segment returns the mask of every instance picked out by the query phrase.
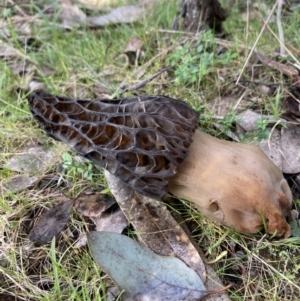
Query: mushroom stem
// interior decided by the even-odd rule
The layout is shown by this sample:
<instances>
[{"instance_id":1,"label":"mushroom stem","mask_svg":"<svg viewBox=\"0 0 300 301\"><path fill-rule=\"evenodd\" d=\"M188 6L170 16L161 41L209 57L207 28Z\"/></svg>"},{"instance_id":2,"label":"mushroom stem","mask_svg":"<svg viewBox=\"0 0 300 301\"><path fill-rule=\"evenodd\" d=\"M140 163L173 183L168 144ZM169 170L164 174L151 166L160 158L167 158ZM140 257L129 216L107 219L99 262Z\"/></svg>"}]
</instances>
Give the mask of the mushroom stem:
<instances>
[{"instance_id":1,"label":"mushroom stem","mask_svg":"<svg viewBox=\"0 0 300 301\"><path fill-rule=\"evenodd\" d=\"M169 191L175 195L193 202L204 215L213 220L231 227L243 233L254 233L262 229L265 220L268 233L286 237L291 233L290 227L285 218L290 216L292 197L290 189L281 172L265 154L256 146L220 140L204 133L196 129L188 156L176 175L170 179Z\"/></svg>"}]
</instances>

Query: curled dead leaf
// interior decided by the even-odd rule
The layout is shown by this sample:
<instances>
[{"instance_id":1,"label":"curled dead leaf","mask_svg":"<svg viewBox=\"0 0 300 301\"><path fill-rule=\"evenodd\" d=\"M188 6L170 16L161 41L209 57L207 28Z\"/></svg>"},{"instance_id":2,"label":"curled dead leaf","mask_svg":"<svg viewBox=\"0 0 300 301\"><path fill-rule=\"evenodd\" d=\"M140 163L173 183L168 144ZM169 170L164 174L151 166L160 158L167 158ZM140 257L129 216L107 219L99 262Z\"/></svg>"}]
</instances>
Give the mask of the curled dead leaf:
<instances>
[{"instance_id":1,"label":"curled dead leaf","mask_svg":"<svg viewBox=\"0 0 300 301\"><path fill-rule=\"evenodd\" d=\"M241 126L247 131L252 131L256 129L258 124L258 121L261 120L265 120L271 123L275 123L279 121L282 123L286 123L284 119L276 118L273 116L259 114L257 113L252 110L245 110L247 111L241 113L237 115L238 122L240 126Z\"/></svg>"},{"instance_id":2,"label":"curled dead leaf","mask_svg":"<svg viewBox=\"0 0 300 301\"><path fill-rule=\"evenodd\" d=\"M33 185L38 179L37 177L30 177L30 176L26 174L21 174L23 175L16 175L7 179L6 179L2 182L2 186L0 189L0 193L6 193L4 192L13 193L20 191Z\"/></svg>"},{"instance_id":3,"label":"curled dead leaf","mask_svg":"<svg viewBox=\"0 0 300 301\"><path fill-rule=\"evenodd\" d=\"M144 7L140 6L128 5L130 6L124 6L113 9L111 12L105 15L88 17L87 19L90 25L93 26L104 26L112 24L125 23L130 23L138 20L146 16L146 10Z\"/></svg>"},{"instance_id":4,"label":"curled dead leaf","mask_svg":"<svg viewBox=\"0 0 300 301\"><path fill-rule=\"evenodd\" d=\"M281 132L276 129L274 129L270 134L268 138L269 139L263 139L259 144L259 146L264 152L281 171L282 171L282 156L280 146L281 148Z\"/></svg>"},{"instance_id":5,"label":"curled dead leaf","mask_svg":"<svg viewBox=\"0 0 300 301\"><path fill-rule=\"evenodd\" d=\"M283 165L282 169L284 173L294 174L295 173L299 173L300 171L300 138L299 140L300 134L300 125L294 124L287 124L287 128L282 128L281 133L281 148L283 160Z\"/></svg>"},{"instance_id":6,"label":"curled dead leaf","mask_svg":"<svg viewBox=\"0 0 300 301\"><path fill-rule=\"evenodd\" d=\"M31 147L26 150L26 152L18 153L13 156L9 159L5 165L5 168L18 172L35 173L41 173L45 171L49 166L51 162L55 157L53 149L47 149L41 146L37 146L35 147Z\"/></svg>"},{"instance_id":7,"label":"curled dead leaf","mask_svg":"<svg viewBox=\"0 0 300 301\"><path fill-rule=\"evenodd\" d=\"M91 193L83 193L79 196L76 199L74 203L74 208L80 213L85 216L92 217L97 217L101 215L101 213L105 211L110 207L116 202L113 198L107 195L99 193L100 192L93 192Z\"/></svg>"},{"instance_id":8,"label":"curled dead leaf","mask_svg":"<svg viewBox=\"0 0 300 301\"><path fill-rule=\"evenodd\" d=\"M87 20L86 14L76 5L68 1L63 1L65 2L61 4L61 12L60 17L63 21L63 25L67 28L74 28L86 23L86 18Z\"/></svg>"},{"instance_id":9,"label":"curled dead leaf","mask_svg":"<svg viewBox=\"0 0 300 301\"><path fill-rule=\"evenodd\" d=\"M34 242L38 242L45 243L51 240L53 237L61 232L68 221L69 218L72 211L73 205L75 200L73 199L60 203L49 210L44 214L40 218L29 233L29 239Z\"/></svg>"},{"instance_id":10,"label":"curled dead leaf","mask_svg":"<svg viewBox=\"0 0 300 301\"><path fill-rule=\"evenodd\" d=\"M109 213L111 212L104 213L100 216L92 219L96 225L96 230L98 231L102 231L118 233L122 233L122 232L128 225L128 221L126 217L119 207L116 211Z\"/></svg>"}]
</instances>

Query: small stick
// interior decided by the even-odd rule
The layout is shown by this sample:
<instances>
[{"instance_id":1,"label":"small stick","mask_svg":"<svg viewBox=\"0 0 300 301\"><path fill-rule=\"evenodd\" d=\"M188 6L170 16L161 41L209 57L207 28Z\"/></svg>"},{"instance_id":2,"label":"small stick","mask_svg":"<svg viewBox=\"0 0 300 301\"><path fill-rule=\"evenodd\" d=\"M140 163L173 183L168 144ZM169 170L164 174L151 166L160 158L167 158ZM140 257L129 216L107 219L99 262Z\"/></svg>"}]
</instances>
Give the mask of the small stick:
<instances>
[{"instance_id":1,"label":"small stick","mask_svg":"<svg viewBox=\"0 0 300 301\"><path fill-rule=\"evenodd\" d=\"M278 30L280 45L280 54L282 57L286 57L287 55L285 49L285 43L284 34L282 26L281 18L282 10L283 0L278 0L277 13L276 18Z\"/></svg>"},{"instance_id":2,"label":"small stick","mask_svg":"<svg viewBox=\"0 0 300 301\"><path fill-rule=\"evenodd\" d=\"M250 59L250 58L255 51L255 49L266 27L270 19L274 12L277 5L277 2L276 2L273 7L267 18L267 19L260 32L246 60L238 77L236 84L240 81L242 75Z\"/></svg>"},{"instance_id":3,"label":"small stick","mask_svg":"<svg viewBox=\"0 0 300 301\"><path fill-rule=\"evenodd\" d=\"M163 68L162 68L157 72L154 74L150 76L144 80L138 83L128 87L120 86L120 90L119 90L118 94L121 95L125 92L128 91L133 91L145 86L148 83L157 77L164 72L172 68L170 67L172 66L168 66Z\"/></svg>"}]
</instances>

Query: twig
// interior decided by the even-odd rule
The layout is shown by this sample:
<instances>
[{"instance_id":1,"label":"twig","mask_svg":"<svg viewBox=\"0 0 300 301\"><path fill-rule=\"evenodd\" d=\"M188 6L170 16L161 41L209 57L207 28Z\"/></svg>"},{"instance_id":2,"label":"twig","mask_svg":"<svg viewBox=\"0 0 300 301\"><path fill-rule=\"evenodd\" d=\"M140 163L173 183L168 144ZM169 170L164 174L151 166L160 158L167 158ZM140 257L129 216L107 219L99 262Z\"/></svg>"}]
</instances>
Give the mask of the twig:
<instances>
[{"instance_id":1,"label":"twig","mask_svg":"<svg viewBox=\"0 0 300 301\"><path fill-rule=\"evenodd\" d=\"M298 77L298 70L295 69L287 66L281 63L277 62L266 56L260 53L256 52L256 54L259 60L264 64L270 68L274 69L282 73L290 78L294 79Z\"/></svg>"},{"instance_id":2,"label":"twig","mask_svg":"<svg viewBox=\"0 0 300 301\"><path fill-rule=\"evenodd\" d=\"M280 54L282 57L286 57L287 56L284 45L285 45L284 34L282 26L281 17L282 10L283 0L278 0L277 13L276 19L278 30L280 45Z\"/></svg>"},{"instance_id":3,"label":"twig","mask_svg":"<svg viewBox=\"0 0 300 301\"><path fill-rule=\"evenodd\" d=\"M148 83L160 75L164 72L172 68L170 67L172 66L168 66L161 69L157 72L154 74L150 76L144 80L138 83L128 87L125 86L125 87L121 85L119 89L118 94L121 95L125 92L128 91L133 91L145 86Z\"/></svg>"},{"instance_id":4,"label":"twig","mask_svg":"<svg viewBox=\"0 0 300 301\"><path fill-rule=\"evenodd\" d=\"M293 64L295 67L299 69L300 63L296 57L295 57L291 51L294 51L295 48L289 49L289 46L287 45L283 45L284 48L285 46L285 50L288 54L288 55L292 57L297 64L298 65L294 64ZM280 43L280 41L276 34L274 32L270 27L269 25L265 23L264 19L262 18L260 14L257 14L258 16L261 20L263 24L266 24L266 27L269 32L273 35L276 40Z\"/></svg>"},{"instance_id":5,"label":"twig","mask_svg":"<svg viewBox=\"0 0 300 301\"><path fill-rule=\"evenodd\" d=\"M289 83L283 82L277 83L265 82L259 81L243 80L239 80L239 83L246 83L258 85L262 85L270 87L275 86L281 86L279 85L286 86L295 86ZM229 82L230 83L236 83L236 81L238 80L234 79Z\"/></svg>"},{"instance_id":6,"label":"twig","mask_svg":"<svg viewBox=\"0 0 300 301\"><path fill-rule=\"evenodd\" d=\"M257 45L270 19L274 12L277 5L277 2L276 2L273 7L268 17L255 42L246 60L245 64L244 64L242 69L238 77L236 84L238 84L239 81L244 71L244 70L248 63L250 59L250 58L254 52Z\"/></svg>"}]
</instances>

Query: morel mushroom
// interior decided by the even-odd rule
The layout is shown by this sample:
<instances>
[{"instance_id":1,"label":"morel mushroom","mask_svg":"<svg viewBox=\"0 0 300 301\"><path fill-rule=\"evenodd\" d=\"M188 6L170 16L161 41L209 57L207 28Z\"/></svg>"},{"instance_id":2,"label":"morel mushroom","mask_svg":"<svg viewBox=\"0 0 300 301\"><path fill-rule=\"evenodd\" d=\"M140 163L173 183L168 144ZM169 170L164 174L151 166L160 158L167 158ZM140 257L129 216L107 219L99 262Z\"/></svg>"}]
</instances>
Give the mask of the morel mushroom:
<instances>
[{"instance_id":1,"label":"morel mushroom","mask_svg":"<svg viewBox=\"0 0 300 301\"><path fill-rule=\"evenodd\" d=\"M281 172L258 147L220 140L198 131L198 114L184 102L164 96L148 96L110 100L105 99L95 100L75 100L50 94L38 89L29 95L28 100L32 114L48 135L71 146L76 152L105 168L141 194L160 199L169 191L175 195L194 202L204 215L220 223L224 224L244 233L254 233L262 229L265 218L268 233L286 237L290 235L290 227L286 220L290 216L292 196L288 185Z\"/></svg>"}]
</instances>

